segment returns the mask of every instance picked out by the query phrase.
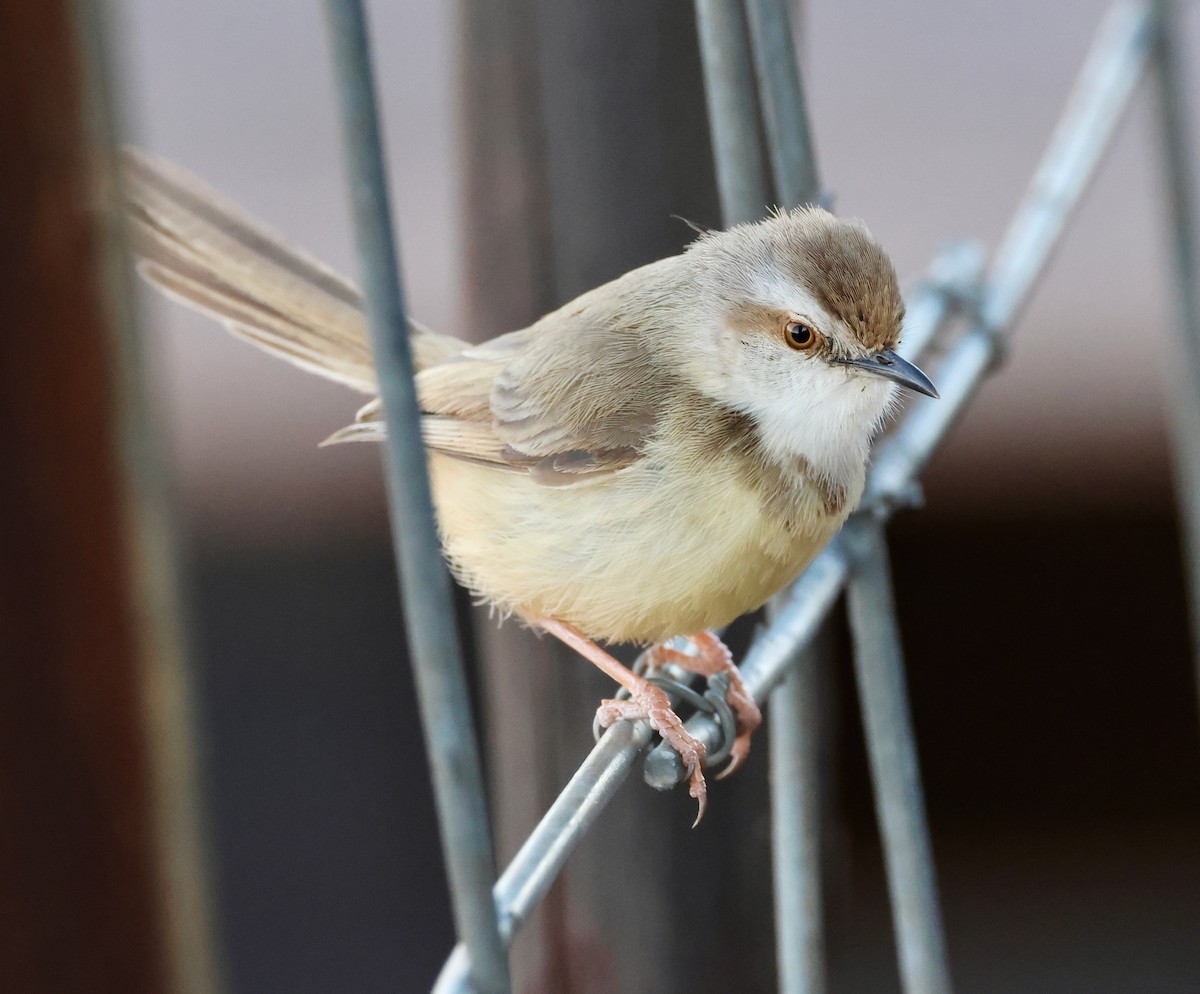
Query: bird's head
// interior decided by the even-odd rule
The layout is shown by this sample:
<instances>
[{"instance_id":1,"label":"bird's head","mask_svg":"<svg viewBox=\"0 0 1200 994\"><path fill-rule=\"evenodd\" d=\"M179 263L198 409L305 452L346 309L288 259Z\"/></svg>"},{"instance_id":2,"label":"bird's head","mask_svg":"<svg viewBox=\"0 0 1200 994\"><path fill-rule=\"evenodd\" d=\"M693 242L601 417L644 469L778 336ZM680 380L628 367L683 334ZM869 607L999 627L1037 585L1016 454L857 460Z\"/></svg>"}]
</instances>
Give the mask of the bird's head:
<instances>
[{"instance_id":1,"label":"bird's head","mask_svg":"<svg viewBox=\"0 0 1200 994\"><path fill-rule=\"evenodd\" d=\"M692 371L704 390L719 401L754 417L765 444L780 455L802 455L822 465L860 456L893 401L896 384L936 398L936 390L924 373L896 353L905 309L893 267L885 252L860 223L843 220L819 208L803 208L699 238L687 252L698 298L705 300L712 331L694 355Z\"/></svg>"}]
</instances>

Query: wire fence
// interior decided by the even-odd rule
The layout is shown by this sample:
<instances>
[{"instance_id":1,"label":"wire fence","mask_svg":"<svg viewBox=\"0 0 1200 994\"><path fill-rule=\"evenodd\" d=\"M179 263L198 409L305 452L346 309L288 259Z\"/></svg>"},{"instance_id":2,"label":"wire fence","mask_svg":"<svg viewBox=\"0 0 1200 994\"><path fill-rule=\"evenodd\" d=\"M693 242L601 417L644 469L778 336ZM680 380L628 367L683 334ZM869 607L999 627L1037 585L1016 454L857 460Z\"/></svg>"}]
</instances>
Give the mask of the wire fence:
<instances>
[{"instance_id":1,"label":"wire fence","mask_svg":"<svg viewBox=\"0 0 1200 994\"><path fill-rule=\"evenodd\" d=\"M329 34L337 74L352 217L362 275L363 295L377 376L387 424L385 459L388 504L410 650L448 875L456 930L471 954L473 979L479 992L499 994L510 989L506 950L498 931L490 894L495 880L494 850L463 657L456 625L450 575L442 559L430 490L394 231L392 226L365 12L361 3L330 0L326 5Z\"/></svg>"},{"instance_id":2,"label":"wire fence","mask_svg":"<svg viewBox=\"0 0 1200 994\"><path fill-rule=\"evenodd\" d=\"M1149 5L1117 4L1108 12L1034 178L986 272L979 248L965 243L944 249L910 298L902 354L914 359L938 344L940 401L918 399L877 449L861 508L803 575L779 599L741 667L748 689L759 699L775 690L770 718L780 729L772 750L776 904L781 990L815 992L822 988L816 829L811 807L819 792L804 724L812 716L813 639L845 588L904 989L911 994L940 994L950 987L883 529L893 511L920 502L918 477L1003 353L1005 337L1033 290L1149 62L1155 63L1159 84L1181 307L1191 361L1180 423L1200 422L1200 315L1195 286L1194 212L1169 3ZM647 723L621 723L606 732L498 879L494 879L491 839L460 655L453 641L444 571L436 553L387 204L364 17L360 0L326 0L339 77L356 227L375 351L389 427L389 495L404 589L408 619L460 943L445 963L435 992L508 991L507 946L553 883L568 857L651 743ZM821 193L786 6L781 0L695 0L719 188L726 222L756 219L770 200L788 206L818 199ZM678 755L660 746L644 759L645 781L665 790L683 779ZM1184 508L1195 509L1200 488L1200 441L1180 431L1180 461L1197 472L1183 479ZM714 719L699 713L688 722L688 730L715 751L721 732ZM1189 519L1193 564L1199 561L1200 524Z\"/></svg>"}]
</instances>

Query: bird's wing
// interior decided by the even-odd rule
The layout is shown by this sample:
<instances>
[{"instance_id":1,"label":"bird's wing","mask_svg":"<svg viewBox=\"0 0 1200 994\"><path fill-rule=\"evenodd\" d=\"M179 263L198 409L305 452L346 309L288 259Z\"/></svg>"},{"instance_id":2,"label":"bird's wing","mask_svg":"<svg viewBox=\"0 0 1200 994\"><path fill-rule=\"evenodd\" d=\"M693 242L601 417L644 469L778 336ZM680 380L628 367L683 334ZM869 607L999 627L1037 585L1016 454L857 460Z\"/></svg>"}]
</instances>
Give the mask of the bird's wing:
<instances>
[{"instance_id":1,"label":"bird's wing","mask_svg":"<svg viewBox=\"0 0 1200 994\"><path fill-rule=\"evenodd\" d=\"M640 456L654 424L659 396L647 378L653 374L637 339L605 310L622 297L612 293L587 295L529 329L513 332L473 348L460 340L413 325L412 343L425 442L437 452L527 474L545 485L561 486L599 478L631 464ZM141 274L173 297L220 320L230 332L298 366L370 394L378 388L359 292L350 282L293 247L183 169L131 149L124 153L124 186L133 244ZM380 440L384 432L381 406L375 399L360 410L355 422L326 441Z\"/></svg>"},{"instance_id":2,"label":"bird's wing","mask_svg":"<svg viewBox=\"0 0 1200 994\"><path fill-rule=\"evenodd\" d=\"M527 467L533 479L547 486L562 486L600 479L629 466L641 458L658 425L659 416L673 380L665 370L658 369L635 323L609 322L603 308L597 315L587 303L573 312L554 315L550 327L539 335L537 325L519 354L501 368L494 380L489 402L496 435L505 443L506 459L515 465Z\"/></svg>"},{"instance_id":3,"label":"bird's wing","mask_svg":"<svg viewBox=\"0 0 1200 994\"><path fill-rule=\"evenodd\" d=\"M424 441L429 448L449 456L526 474L541 485L559 487L594 482L634 464L644 453L671 385L670 377L655 368L640 339L634 333L590 322L585 308L573 316L558 312L531 328L505 335L422 371L417 378ZM329 441L376 440L384 435L380 406L375 402L360 410L357 421Z\"/></svg>"},{"instance_id":4,"label":"bird's wing","mask_svg":"<svg viewBox=\"0 0 1200 994\"><path fill-rule=\"evenodd\" d=\"M124 185L132 240L141 274L170 295L220 321L230 332L300 367L370 394L376 390L375 374L359 292L350 282L291 246L186 171L131 148L124 151ZM413 323L412 348L418 370L461 352L467 344L449 336L438 335Z\"/></svg>"}]
</instances>

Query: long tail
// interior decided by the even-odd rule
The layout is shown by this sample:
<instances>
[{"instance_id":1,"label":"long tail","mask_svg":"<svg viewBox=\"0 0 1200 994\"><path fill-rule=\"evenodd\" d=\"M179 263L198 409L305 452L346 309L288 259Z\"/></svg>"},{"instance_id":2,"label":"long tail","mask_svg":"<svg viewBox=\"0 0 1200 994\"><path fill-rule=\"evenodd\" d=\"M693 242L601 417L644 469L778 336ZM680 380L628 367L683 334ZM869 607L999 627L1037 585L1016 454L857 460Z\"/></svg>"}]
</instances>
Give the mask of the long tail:
<instances>
[{"instance_id":1,"label":"long tail","mask_svg":"<svg viewBox=\"0 0 1200 994\"><path fill-rule=\"evenodd\" d=\"M300 367L368 394L376 393L376 380L359 291L344 278L292 247L186 171L131 148L124 152L124 172L133 245L141 275L172 297L217 319L233 334ZM411 343L418 371L458 354L468 345L453 337L436 334L413 323Z\"/></svg>"}]
</instances>

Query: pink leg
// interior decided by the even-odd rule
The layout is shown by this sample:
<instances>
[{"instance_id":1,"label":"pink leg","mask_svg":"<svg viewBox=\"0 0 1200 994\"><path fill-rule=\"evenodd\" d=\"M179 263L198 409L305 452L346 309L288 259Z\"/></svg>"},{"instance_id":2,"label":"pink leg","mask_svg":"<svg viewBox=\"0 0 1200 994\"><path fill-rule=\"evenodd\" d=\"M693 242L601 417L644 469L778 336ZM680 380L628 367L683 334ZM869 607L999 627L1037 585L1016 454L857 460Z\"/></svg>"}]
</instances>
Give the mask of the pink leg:
<instances>
[{"instance_id":1,"label":"pink leg","mask_svg":"<svg viewBox=\"0 0 1200 994\"><path fill-rule=\"evenodd\" d=\"M629 691L632 697L628 700L603 699L597 713L599 726L606 728L618 720L646 720L679 755L689 774L689 794L698 801L698 814L693 826L698 825L705 812L707 803L707 788L702 771L706 746L686 731L681 720L672 709L667 694L627 668L572 625L550 618L537 620L537 625L577 651Z\"/></svg>"},{"instance_id":2,"label":"pink leg","mask_svg":"<svg viewBox=\"0 0 1200 994\"><path fill-rule=\"evenodd\" d=\"M688 637L698 651L697 657L663 646L656 646L648 651L648 662L652 666L670 663L707 678L720 673L727 673L730 681L727 699L737 718L737 735L731 749L729 762L717 778L722 780L740 767L749 753L751 736L761 723L762 715L753 697L746 688L729 650L713 632L704 632Z\"/></svg>"}]
</instances>

